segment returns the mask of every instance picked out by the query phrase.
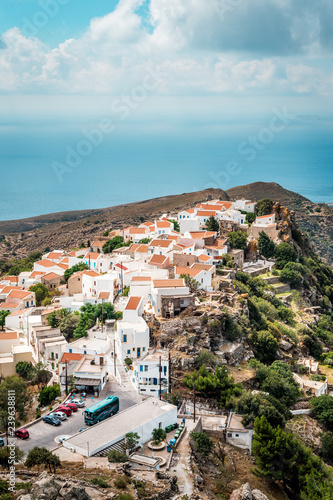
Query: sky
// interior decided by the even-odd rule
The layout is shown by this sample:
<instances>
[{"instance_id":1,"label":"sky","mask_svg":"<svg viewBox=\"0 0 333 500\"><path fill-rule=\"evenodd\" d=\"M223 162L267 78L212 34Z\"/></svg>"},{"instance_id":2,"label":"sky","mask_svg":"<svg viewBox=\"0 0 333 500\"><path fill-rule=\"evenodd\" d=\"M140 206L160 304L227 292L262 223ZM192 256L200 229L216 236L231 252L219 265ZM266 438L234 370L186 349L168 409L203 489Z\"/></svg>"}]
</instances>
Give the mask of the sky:
<instances>
[{"instance_id":1,"label":"sky","mask_svg":"<svg viewBox=\"0 0 333 500\"><path fill-rule=\"evenodd\" d=\"M79 150L81 173L87 181L82 192L93 189L89 177L88 164L101 143L108 144L111 133L128 149L132 141L141 141L141 153L135 152L127 165L143 170L150 155L152 140L166 149L168 138L188 145L187 155L195 142L202 141L201 154L196 169L207 169L204 159L216 152L218 161L226 163L227 157L217 144L235 144L236 155L248 139L259 136L260 142L251 147L264 156L266 163L257 166L255 161L248 165L249 179L260 180L266 167L265 180L280 181L273 166L277 145L284 161L293 141L295 164L305 162L309 173L313 166L313 156L321 154L317 168L324 174L307 182L317 184L317 193L324 189L329 202L332 185L332 151L328 143L332 132L333 80L332 52L333 44L333 1L327 0L168 0L0 0L0 167L6 174L8 200L14 191L13 176L34 174L34 159L39 158L44 165L45 179L38 194L57 184L53 197L63 200L65 177L76 175L67 151ZM165 182L164 172L169 168L168 157L163 157L155 174L159 178L157 195L186 191L186 180L181 181L178 188ZM131 185L129 190L136 199L147 197L148 191ZM296 175L281 177L286 187L297 190ZM270 126L277 112L289 116L280 122L280 131ZM242 183L244 177L234 175L231 180L218 187L226 188ZM81 203L78 196L74 204L79 209L99 203L85 199ZM110 150L106 149L95 165L101 169ZM109 181L119 174L115 165L109 171ZM25 201L30 200L31 185L23 181L26 186ZM199 181L198 171L194 172L198 191L206 180ZM15 218L23 213L20 206L15 212ZM31 211L46 211L45 205ZM214 147L208 142L215 137ZM302 140L307 142L302 152ZM61 204L66 210L70 203ZM303 190L301 177L299 191Z\"/></svg>"}]
</instances>

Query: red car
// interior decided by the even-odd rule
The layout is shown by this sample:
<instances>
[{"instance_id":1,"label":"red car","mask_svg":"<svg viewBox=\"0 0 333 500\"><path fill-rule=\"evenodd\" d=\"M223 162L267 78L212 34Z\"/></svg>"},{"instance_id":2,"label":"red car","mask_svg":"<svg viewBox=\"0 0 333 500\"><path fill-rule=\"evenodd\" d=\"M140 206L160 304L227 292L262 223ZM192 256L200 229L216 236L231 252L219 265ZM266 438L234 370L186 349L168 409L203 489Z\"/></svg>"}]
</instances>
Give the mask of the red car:
<instances>
[{"instance_id":1,"label":"red car","mask_svg":"<svg viewBox=\"0 0 333 500\"><path fill-rule=\"evenodd\" d=\"M15 431L15 435L20 438L23 439L28 439L29 437L29 432L25 429L19 429Z\"/></svg>"},{"instance_id":2,"label":"red car","mask_svg":"<svg viewBox=\"0 0 333 500\"><path fill-rule=\"evenodd\" d=\"M67 402L65 406L69 407L73 412L76 412L78 409L78 405L74 403L69 402L68 404Z\"/></svg>"},{"instance_id":3,"label":"red car","mask_svg":"<svg viewBox=\"0 0 333 500\"><path fill-rule=\"evenodd\" d=\"M64 412L67 416L70 416L72 413L72 409L70 407L63 405L62 405L55 411L60 411Z\"/></svg>"}]
</instances>

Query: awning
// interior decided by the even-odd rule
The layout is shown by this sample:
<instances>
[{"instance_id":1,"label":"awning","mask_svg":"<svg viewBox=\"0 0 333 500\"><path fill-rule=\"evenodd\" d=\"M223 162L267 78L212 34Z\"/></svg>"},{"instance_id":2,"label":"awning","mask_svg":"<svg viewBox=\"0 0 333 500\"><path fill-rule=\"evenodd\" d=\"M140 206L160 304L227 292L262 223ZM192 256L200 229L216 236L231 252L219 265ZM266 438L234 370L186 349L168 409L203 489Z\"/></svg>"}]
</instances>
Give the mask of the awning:
<instances>
[{"instance_id":1,"label":"awning","mask_svg":"<svg viewBox=\"0 0 333 500\"><path fill-rule=\"evenodd\" d=\"M97 379L80 378L75 380L75 386L98 386L100 383L101 382Z\"/></svg>"}]
</instances>

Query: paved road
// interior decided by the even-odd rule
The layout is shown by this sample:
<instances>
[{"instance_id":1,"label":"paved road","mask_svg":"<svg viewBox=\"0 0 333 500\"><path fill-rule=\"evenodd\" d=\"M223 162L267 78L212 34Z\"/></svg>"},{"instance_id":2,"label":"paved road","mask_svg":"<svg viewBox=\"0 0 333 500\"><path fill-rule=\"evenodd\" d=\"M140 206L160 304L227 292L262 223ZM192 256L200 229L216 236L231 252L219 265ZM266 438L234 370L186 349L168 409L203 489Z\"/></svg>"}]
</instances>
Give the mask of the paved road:
<instances>
[{"instance_id":1,"label":"paved road","mask_svg":"<svg viewBox=\"0 0 333 500\"><path fill-rule=\"evenodd\" d=\"M99 397L91 399L90 397L86 397L86 408L80 408L75 412L66 420L62 422L61 426L56 427L41 421L28 428L30 436L27 440L17 440L17 445L26 453L35 446L45 447L51 450L55 448L59 445L57 438L64 436L70 436L77 433L81 428L86 427L84 423L83 411L88 407L103 399L111 394L119 397L120 405L120 411L126 410L142 400L142 397L138 395L129 381L125 376L121 386L116 382L114 378L108 381L105 386Z\"/></svg>"}]
</instances>

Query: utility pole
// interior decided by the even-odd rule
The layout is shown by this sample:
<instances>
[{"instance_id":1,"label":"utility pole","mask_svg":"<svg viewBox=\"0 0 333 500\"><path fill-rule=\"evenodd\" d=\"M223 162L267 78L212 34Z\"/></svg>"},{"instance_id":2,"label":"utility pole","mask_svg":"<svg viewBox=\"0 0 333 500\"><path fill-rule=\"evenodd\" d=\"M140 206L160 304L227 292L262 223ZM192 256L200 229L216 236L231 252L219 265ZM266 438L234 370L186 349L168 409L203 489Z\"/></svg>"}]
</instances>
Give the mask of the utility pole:
<instances>
[{"instance_id":1,"label":"utility pole","mask_svg":"<svg viewBox=\"0 0 333 500\"><path fill-rule=\"evenodd\" d=\"M161 386L161 356L159 356L159 397L160 401L162 397Z\"/></svg>"},{"instance_id":2,"label":"utility pole","mask_svg":"<svg viewBox=\"0 0 333 500\"><path fill-rule=\"evenodd\" d=\"M103 324L104 314L104 310L103 303L104 299L102 299L102 322L101 320L102 326L102 334L103 332Z\"/></svg>"},{"instance_id":3,"label":"utility pole","mask_svg":"<svg viewBox=\"0 0 333 500\"><path fill-rule=\"evenodd\" d=\"M171 383L172 385L171 376L171 353L169 348L168 357L168 378L169 386L168 391L170 395L171 393Z\"/></svg>"},{"instance_id":4,"label":"utility pole","mask_svg":"<svg viewBox=\"0 0 333 500\"><path fill-rule=\"evenodd\" d=\"M122 262L120 262L121 270L121 295L123 292L123 267Z\"/></svg>"},{"instance_id":5,"label":"utility pole","mask_svg":"<svg viewBox=\"0 0 333 500\"><path fill-rule=\"evenodd\" d=\"M68 362L66 359L65 364L65 369L66 385L66 395L68 395L68 381L67 370Z\"/></svg>"},{"instance_id":6,"label":"utility pole","mask_svg":"<svg viewBox=\"0 0 333 500\"><path fill-rule=\"evenodd\" d=\"M113 339L114 353L114 375L116 379L116 345L115 338Z\"/></svg>"},{"instance_id":7,"label":"utility pole","mask_svg":"<svg viewBox=\"0 0 333 500\"><path fill-rule=\"evenodd\" d=\"M193 418L195 424L196 418L196 396L195 385L194 383L193 390L193 404L194 408L193 413Z\"/></svg>"}]
</instances>

